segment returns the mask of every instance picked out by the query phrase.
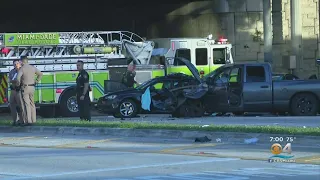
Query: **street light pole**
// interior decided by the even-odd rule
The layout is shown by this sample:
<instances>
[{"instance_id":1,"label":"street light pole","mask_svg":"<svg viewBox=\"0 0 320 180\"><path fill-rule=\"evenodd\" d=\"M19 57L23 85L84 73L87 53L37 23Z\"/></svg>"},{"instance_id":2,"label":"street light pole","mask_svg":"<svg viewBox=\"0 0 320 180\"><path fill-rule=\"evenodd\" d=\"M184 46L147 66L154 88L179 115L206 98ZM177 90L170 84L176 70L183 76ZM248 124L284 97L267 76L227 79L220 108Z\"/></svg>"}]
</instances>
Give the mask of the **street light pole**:
<instances>
[{"instance_id":1,"label":"street light pole","mask_svg":"<svg viewBox=\"0 0 320 180\"><path fill-rule=\"evenodd\" d=\"M267 62L272 63L272 43L273 39L272 24L271 7L271 3L270 0L263 0L263 22L264 40L264 61Z\"/></svg>"},{"instance_id":2,"label":"street light pole","mask_svg":"<svg viewBox=\"0 0 320 180\"><path fill-rule=\"evenodd\" d=\"M290 5L291 3L291 8L290 6L291 12L291 42L292 52L294 56L296 56L297 69L301 68L300 67L301 59L302 56L301 55L302 35L302 28L300 4L300 0L291 0Z\"/></svg>"}]
</instances>

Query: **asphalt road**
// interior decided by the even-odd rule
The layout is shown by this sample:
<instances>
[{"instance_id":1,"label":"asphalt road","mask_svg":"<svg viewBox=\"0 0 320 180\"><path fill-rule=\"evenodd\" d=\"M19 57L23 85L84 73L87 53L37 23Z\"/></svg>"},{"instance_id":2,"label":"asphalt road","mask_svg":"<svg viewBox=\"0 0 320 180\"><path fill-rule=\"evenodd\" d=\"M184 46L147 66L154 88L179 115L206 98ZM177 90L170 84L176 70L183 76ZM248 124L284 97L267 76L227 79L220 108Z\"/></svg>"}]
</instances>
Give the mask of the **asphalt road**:
<instances>
[{"instance_id":1,"label":"asphalt road","mask_svg":"<svg viewBox=\"0 0 320 180\"><path fill-rule=\"evenodd\" d=\"M217 125L245 125L249 126L253 125L268 126L277 126L300 127L320 127L320 116L304 117L280 116L275 116L267 114L252 114L244 116L213 116L197 118L171 118L170 115L162 114L143 114L136 118L122 120L118 118L114 118L113 116L104 115L95 113L91 120L96 121L107 121L109 122L120 121L153 123L160 123L183 124L210 125L212 124ZM7 114L3 114L3 112L0 116L0 120L5 119L7 120L12 118ZM60 119L79 120L79 118L57 118ZM38 120L46 120L46 119L39 117L38 116Z\"/></svg>"},{"instance_id":2,"label":"asphalt road","mask_svg":"<svg viewBox=\"0 0 320 180\"><path fill-rule=\"evenodd\" d=\"M103 180L107 179L118 180L169 180L173 179L194 180L269 180L273 179L292 180L319 180L320 176L320 166L315 164L320 164L320 154L319 148L301 147L297 146L293 150L297 163L270 163L260 158L263 157L267 159L271 155L268 147L257 145L235 145L219 143L212 143L198 144L186 140L172 139L137 138L107 137L94 136L90 137L78 136L59 136L44 134L36 134L26 133L22 134L12 133L0 133L0 179L7 180L30 179L35 180L40 179L53 180L85 180L90 179Z\"/></svg>"}]
</instances>

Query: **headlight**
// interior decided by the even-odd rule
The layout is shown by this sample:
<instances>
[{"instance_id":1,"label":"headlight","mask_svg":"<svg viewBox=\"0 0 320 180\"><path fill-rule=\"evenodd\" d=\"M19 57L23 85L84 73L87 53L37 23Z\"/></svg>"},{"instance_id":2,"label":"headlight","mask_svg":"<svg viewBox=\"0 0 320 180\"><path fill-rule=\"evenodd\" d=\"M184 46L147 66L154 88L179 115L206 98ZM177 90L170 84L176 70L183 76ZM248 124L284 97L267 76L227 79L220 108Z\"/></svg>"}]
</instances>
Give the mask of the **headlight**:
<instances>
[{"instance_id":1,"label":"headlight","mask_svg":"<svg viewBox=\"0 0 320 180\"><path fill-rule=\"evenodd\" d=\"M116 98L118 96L116 95L108 95L110 96L106 96L105 99L111 100Z\"/></svg>"}]
</instances>

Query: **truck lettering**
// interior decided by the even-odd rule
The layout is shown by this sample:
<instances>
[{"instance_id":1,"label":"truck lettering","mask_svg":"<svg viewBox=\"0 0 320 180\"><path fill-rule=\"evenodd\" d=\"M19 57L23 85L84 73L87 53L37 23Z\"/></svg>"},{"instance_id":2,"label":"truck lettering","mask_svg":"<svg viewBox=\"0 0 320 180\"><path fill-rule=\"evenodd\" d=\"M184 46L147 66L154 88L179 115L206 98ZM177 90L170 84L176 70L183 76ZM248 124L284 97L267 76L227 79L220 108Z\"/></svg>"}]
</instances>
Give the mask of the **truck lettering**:
<instances>
[{"instance_id":1,"label":"truck lettering","mask_svg":"<svg viewBox=\"0 0 320 180\"><path fill-rule=\"evenodd\" d=\"M49 33L51 34L19 34L17 35L17 39L22 41L25 40L52 40L56 39L56 34L55 34Z\"/></svg>"}]
</instances>

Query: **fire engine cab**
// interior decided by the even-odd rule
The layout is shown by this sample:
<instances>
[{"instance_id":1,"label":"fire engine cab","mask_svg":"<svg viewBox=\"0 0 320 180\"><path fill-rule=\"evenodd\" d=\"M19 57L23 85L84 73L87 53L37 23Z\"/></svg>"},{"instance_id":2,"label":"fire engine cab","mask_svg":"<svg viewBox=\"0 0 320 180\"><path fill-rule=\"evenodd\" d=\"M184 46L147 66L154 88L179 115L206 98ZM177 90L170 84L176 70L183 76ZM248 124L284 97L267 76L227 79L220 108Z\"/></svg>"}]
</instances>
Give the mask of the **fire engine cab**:
<instances>
[{"instance_id":1,"label":"fire engine cab","mask_svg":"<svg viewBox=\"0 0 320 180\"><path fill-rule=\"evenodd\" d=\"M233 63L232 51L232 44L230 44L226 38L221 38L214 40L210 34L207 38L175 38L171 39L169 38L151 39L155 44L154 52L158 51L159 52L163 52L156 55L160 56L164 56L167 60L169 65L168 69L168 73L172 73L181 72L188 74L190 73L187 68L174 61L174 57L183 57L191 61L197 68L201 76L203 76L214 70L222 65ZM154 56L157 54L153 54Z\"/></svg>"}]
</instances>

